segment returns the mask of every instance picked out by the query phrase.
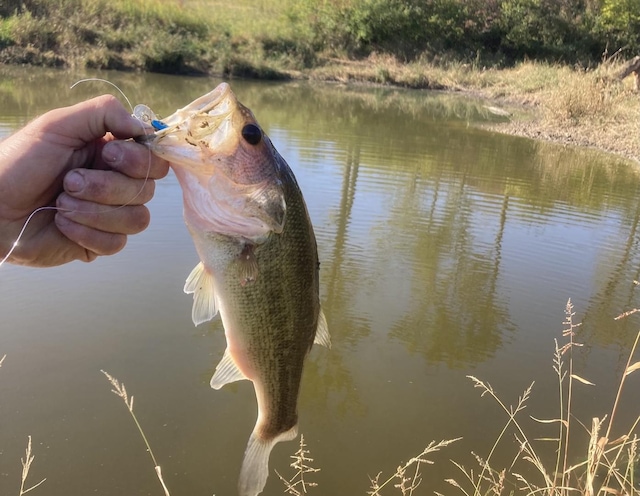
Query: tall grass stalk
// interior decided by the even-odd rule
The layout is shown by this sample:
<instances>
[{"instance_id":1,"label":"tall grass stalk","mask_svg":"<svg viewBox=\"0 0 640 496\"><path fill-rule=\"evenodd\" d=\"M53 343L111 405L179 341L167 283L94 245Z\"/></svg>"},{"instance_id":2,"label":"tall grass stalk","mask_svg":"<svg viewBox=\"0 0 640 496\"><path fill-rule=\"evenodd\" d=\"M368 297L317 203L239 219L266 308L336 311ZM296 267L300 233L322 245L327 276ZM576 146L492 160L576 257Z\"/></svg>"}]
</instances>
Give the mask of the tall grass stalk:
<instances>
[{"instance_id":1,"label":"tall grass stalk","mask_svg":"<svg viewBox=\"0 0 640 496\"><path fill-rule=\"evenodd\" d=\"M437 452L448 445L461 439L456 437L455 439L443 440L437 443L433 441L419 454L404 464L397 467L396 472L383 482L379 482L381 472L374 478L371 481L370 491L366 492L370 496L381 496L380 491L391 483L395 481L394 487L398 489L403 496L412 496L422 480L420 469L422 464L432 465L434 462L426 458L427 455ZM410 472L407 471L414 466Z\"/></svg>"},{"instance_id":2,"label":"tall grass stalk","mask_svg":"<svg viewBox=\"0 0 640 496\"><path fill-rule=\"evenodd\" d=\"M575 334L574 329L580 326L580 323L574 325L573 318L575 314L570 298L568 300L565 309L565 320L562 324L565 326L562 332L563 337L568 338L568 342L558 350L558 345L557 340L554 340L556 349L555 353L558 365L557 371L559 380L559 388L561 397L560 408L561 412L560 419L560 433L558 445L558 454L563 453L562 477L561 484L563 487L567 485L567 479L568 475L567 471L571 418L573 391L573 383L574 379L586 384L594 385L592 383L574 374L573 369L573 348L582 344L574 341ZM562 401L563 382L566 376L562 372L562 357L565 353L569 353L569 371L566 404L566 411ZM562 443L562 433L564 427L564 446ZM563 411L567 415L563 416Z\"/></svg>"},{"instance_id":3,"label":"tall grass stalk","mask_svg":"<svg viewBox=\"0 0 640 496\"><path fill-rule=\"evenodd\" d=\"M285 486L285 493L295 496L301 496L308 493L307 489L311 487L316 487L317 483L309 481L305 479L306 474L318 472L321 470L310 465L314 460L308 456L310 453L304 440L304 436L301 434L298 451L291 457L294 461L289 465L296 470L295 474L289 479L284 478L276 469L276 473Z\"/></svg>"},{"instance_id":4,"label":"tall grass stalk","mask_svg":"<svg viewBox=\"0 0 640 496\"><path fill-rule=\"evenodd\" d=\"M39 482L29 487L25 487L31 466L32 463L35 457L32 453L32 441L31 436L28 436L28 441L27 446L25 452L25 458L21 458L22 469L21 476L21 482L19 492L19 496L23 496L32 490L38 487L46 481L46 478L44 478ZM0 359L0 368L2 367L3 363L6 358L6 353Z\"/></svg>"},{"instance_id":5,"label":"tall grass stalk","mask_svg":"<svg viewBox=\"0 0 640 496\"><path fill-rule=\"evenodd\" d=\"M105 371L101 370L113 387L112 392L121 398L122 398L144 442L154 465L155 472L164 491L165 496L170 496L169 491L163 479L161 468L158 463L153 452L146 436L133 410L133 404L134 398L132 394L129 398L125 385Z\"/></svg>"},{"instance_id":6,"label":"tall grass stalk","mask_svg":"<svg viewBox=\"0 0 640 496\"><path fill-rule=\"evenodd\" d=\"M529 418L541 424L559 424L558 437L537 439L557 443L554 471L550 472L533 444L526 435L518 416L525 408L531 393L533 382L519 398L515 407L506 405L497 395L491 385L471 376L474 386L482 389L481 397L488 393L507 414L507 421L490 450L486 460L475 456L481 468L479 475L455 462L465 477L465 485L453 479L446 480L468 496L476 496L488 494L500 495L505 487L505 481L514 484L526 495L563 496L578 494L585 496L602 496L610 494L625 496L640 496L634 473L637 469L638 439L634 432L640 423L639 415L626 433L614 440L610 440L614 420L627 376L640 369L640 361L633 361L640 341L640 330L637 334L619 384L615 400L610 413L600 418L592 418L590 428L580 422L573 411L572 399L575 394L575 381L587 385L595 385L574 372L573 348L582 345L575 340L575 329L581 325L574 321L575 311L570 299L565 308L562 336L566 341L561 345L555 340L553 368L558 378L560 406L559 418L545 419ZM511 425L516 431L515 436L519 449L508 469L496 470L490 463L498 445ZM575 444L572 426L577 421L590 436L583 460L569 467L569 449ZM519 459L536 469L533 475L527 475L513 470ZM535 472L542 478L541 484L534 481ZM636 312L630 311L618 317L622 318ZM466 484L471 484L473 491L465 489ZM599 435L606 427L605 434Z\"/></svg>"},{"instance_id":7,"label":"tall grass stalk","mask_svg":"<svg viewBox=\"0 0 640 496\"><path fill-rule=\"evenodd\" d=\"M23 496L32 490L38 487L46 481L46 477L39 482L29 487L26 487L26 483L32 463L35 457L32 453L32 447L31 436L28 436L28 442L27 447L25 453L25 458L21 458L22 468L21 479L21 483L19 492L19 496Z\"/></svg>"}]
</instances>

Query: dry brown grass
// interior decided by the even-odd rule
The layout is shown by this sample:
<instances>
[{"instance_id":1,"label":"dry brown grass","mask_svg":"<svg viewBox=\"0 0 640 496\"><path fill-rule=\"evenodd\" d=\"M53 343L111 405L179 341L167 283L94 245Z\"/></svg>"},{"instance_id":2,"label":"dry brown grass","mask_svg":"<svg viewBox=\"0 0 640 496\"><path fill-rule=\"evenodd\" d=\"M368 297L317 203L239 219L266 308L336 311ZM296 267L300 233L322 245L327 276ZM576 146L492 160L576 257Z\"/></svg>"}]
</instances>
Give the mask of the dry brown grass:
<instances>
[{"instance_id":1,"label":"dry brown grass","mask_svg":"<svg viewBox=\"0 0 640 496\"><path fill-rule=\"evenodd\" d=\"M112 386L113 387L112 392L123 400L145 444L147 452L148 452L152 460L157 477L163 489L165 496L171 496L163 478L161 468L157 461L146 436L133 410L134 397L129 395L124 384L103 370L101 370Z\"/></svg>"},{"instance_id":2,"label":"dry brown grass","mask_svg":"<svg viewBox=\"0 0 640 496\"><path fill-rule=\"evenodd\" d=\"M482 390L482 396L488 395L496 401L507 415L508 420L485 460L477 457L480 468L479 474L456 463L463 475L463 483L453 479L447 481L466 495L501 494L507 483L513 487L512 491L518 494L553 496L565 496L576 494L587 496L623 495L636 496L640 493L634 474L637 466L638 439L635 433L640 417L631 425L625 434L615 439L609 438L626 378L640 368L640 362L631 363L637 348L640 331L637 336L618 387L616 398L609 414L599 418L593 418L589 427L577 420L578 416L572 409L572 400L576 383L593 386L592 382L574 372L574 349L582 345L575 341L575 329L580 325L575 323L572 303L568 300L565 311L566 317L563 331L564 343L559 345L556 340L553 368L558 378L560 411L559 418L547 419L530 418L537 422L556 426L557 434L537 441L555 442L557 458L551 463L538 454L538 445L525 432L519 419L530 395L533 384L527 388L517 401L515 407L506 405L499 397L491 385L471 376L474 385ZM514 437L519 447L510 466L497 470L492 465L492 457L510 429L515 430ZM589 435L588 445L584 447L584 457L582 461L571 466L568 462L568 455L575 436L574 429L586 429ZM533 469L533 473L529 470L526 475L514 468L518 464L524 468Z\"/></svg>"},{"instance_id":3,"label":"dry brown grass","mask_svg":"<svg viewBox=\"0 0 640 496\"><path fill-rule=\"evenodd\" d=\"M623 61L609 60L592 69L588 70L561 65L527 61L510 68L500 69L479 67L459 62L437 65L424 61L401 63L393 56L374 54L367 59L359 61L330 59L323 64L303 72L290 72L292 77L348 83L378 84L423 89L436 89L474 94L486 98L510 109L512 117L510 122L490 125L494 131L567 144L595 148L620 155L640 162L640 95L635 89L631 78L621 82L616 76L624 65Z\"/></svg>"},{"instance_id":4,"label":"dry brown grass","mask_svg":"<svg viewBox=\"0 0 640 496\"><path fill-rule=\"evenodd\" d=\"M494 125L493 129L502 132L563 143L595 148L618 154L636 161L640 161L640 95L634 90L632 80L620 81L615 77L623 63L605 62L592 71L579 70L564 66L551 66L535 63L524 63L520 67L505 72L500 80L480 91L490 98L498 97L506 103L523 104L532 111L529 115L505 124Z\"/></svg>"},{"instance_id":5,"label":"dry brown grass","mask_svg":"<svg viewBox=\"0 0 640 496\"><path fill-rule=\"evenodd\" d=\"M586 423L579 422L577 412L573 412L572 403L577 383L592 387L593 383L574 371L574 350L582 346L576 339L576 330L581 324L574 321L575 314L570 300L566 304L561 343L555 340L553 368L558 380L559 417L550 419L530 418L541 424L549 425L555 432L548 438L534 439L525 429L521 418L533 391L534 383L529 384L514 404L504 403L492 385L473 376L468 376L476 388L481 389L481 397L487 396L493 399L505 413L507 420L485 458L473 453L478 468L469 468L457 462L451 461L462 475L457 478L450 478L445 481L466 496L517 494L529 496L609 496L640 496L640 486L635 478L638 465L638 438L636 432L640 419L639 415L623 436L610 439L618 406L627 377L640 369L640 361L634 361L640 337L639 331L632 347L622 376L618 385L616 397L609 413ZM398 467L393 475L381 482L381 472L372 480L368 496L379 496L385 488L403 496L413 496L421 485L423 465L434 463L426 457L459 439L431 443L417 456ZM280 476L287 488L286 493L302 496L311 485L302 483L302 479L308 468L309 457L305 445L301 442L300 450L292 457L297 461L292 464L298 471L293 479L287 480ZM569 452L580 442L581 430L588 433L588 444L582 448L583 458L579 463L569 464ZM496 468L493 461L497 453L503 454L513 446L512 439L516 441L516 452L509 455L510 466ZM550 441L556 445L556 458L550 460L540 453L539 446ZM634 309L616 318L623 318L640 310ZM422 487L419 494L428 494L430 488ZM302 485L292 490L292 485Z\"/></svg>"},{"instance_id":6,"label":"dry brown grass","mask_svg":"<svg viewBox=\"0 0 640 496\"><path fill-rule=\"evenodd\" d=\"M31 436L28 436L27 446L25 452L25 457L21 459L22 468L20 486L18 496L22 496L37 488L45 482L47 478L44 478L35 484L29 485L27 481L32 464L35 458L32 452L32 441ZM6 358L6 353L0 359L0 368L1 368Z\"/></svg>"},{"instance_id":7,"label":"dry brown grass","mask_svg":"<svg viewBox=\"0 0 640 496\"><path fill-rule=\"evenodd\" d=\"M640 422L640 414L622 436L610 438L627 377L640 370L640 361L635 357L640 339L640 330L632 346L610 411L601 417L593 417L590 422L580 422L578 413L573 411L574 388L579 384L594 387L593 382L574 371L574 351L583 345L576 341L576 330L581 324L574 321L575 313L571 300L566 303L561 342L555 340L553 367L558 383L559 417L549 419L540 419L530 416L535 422L550 426L554 431L549 438L533 439L525 429L521 419L534 387L533 381L512 405L504 402L492 385L473 376L467 376L484 396L492 398L505 414L507 419L492 446L484 457L474 454L478 467L474 469L452 461L462 475L457 478L450 478L445 481L466 496L517 494L529 496L609 496L640 496L640 485L636 479L638 468L638 442L637 429ZM403 496L414 496L421 485L423 467L434 462L428 457L459 439L428 443L422 452L399 466L391 476L382 480L382 472L370 481L369 496L380 496L385 488ZM285 493L297 496L305 495L318 484L307 478L320 470L313 467L309 451L302 435L298 450L291 456L294 473L289 479L276 472L285 487ZM113 392L123 400L142 437L165 495L170 496L155 456L133 410L133 396L129 395L124 384L103 371L113 388ZM19 496L24 495L40 486L46 479L29 486L27 480L33 459L30 436L24 457ZM575 451L576 430L588 432L588 443L583 448L582 461L569 464L569 450ZM513 446L511 439L515 439L517 450L510 456L511 462L508 466L495 468L494 457ZM539 453L540 443L550 441L555 444L556 459L550 460ZM618 316L616 321L640 311L634 308ZM423 487L419 494L428 494L428 488ZM5 356L0 358L1 367Z\"/></svg>"},{"instance_id":8,"label":"dry brown grass","mask_svg":"<svg viewBox=\"0 0 640 496\"><path fill-rule=\"evenodd\" d=\"M285 493L295 496L301 496L308 493L308 488L317 487L317 483L307 480L307 474L315 473L321 470L310 465L315 460L307 455L310 453L304 440L304 435L301 435L300 438L298 451L290 457L294 460L290 465L295 471L294 475L288 479L284 478L277 470L276 473L285 486Z\"/></svg>"},{"instance_id":9,"label":"dry brown grass","mask_svg":"<svg viewBox=\"0 0 640 496\"><path fill-rule=\"evenodd\" d=\"M27 447L25 453L25 458L21 459L22 466L21 481L19 492L19 496L22 496L35 489L46 481L46 478L37 483L30 486L27 485L27 481L31 465L35 458L32 453L32 449L31 436L28 436L28 442Z\"/></svg>"}]
</instances>

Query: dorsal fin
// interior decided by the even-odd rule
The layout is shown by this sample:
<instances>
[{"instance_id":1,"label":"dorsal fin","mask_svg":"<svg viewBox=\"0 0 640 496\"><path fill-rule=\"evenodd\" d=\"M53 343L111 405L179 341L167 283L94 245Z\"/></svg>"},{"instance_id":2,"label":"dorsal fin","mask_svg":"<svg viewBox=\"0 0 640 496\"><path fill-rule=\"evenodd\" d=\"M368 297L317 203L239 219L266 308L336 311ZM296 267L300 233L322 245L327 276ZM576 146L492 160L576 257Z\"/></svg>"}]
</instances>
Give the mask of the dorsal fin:
<instances>
[{"instance_id":1,"label":"dorsal fin","mask_svg":"<svg viewBox=\"0 0 640 496\"><path fill-rule=\"evenodd\" d=\"M193 294L192 320L196 326L202 323L210 320L217 314L217 310L214 291L213 278L212 274L208 271L201 261L192 271L185 282L184 292L188 294Z\"/></svg>"}]
</instances>

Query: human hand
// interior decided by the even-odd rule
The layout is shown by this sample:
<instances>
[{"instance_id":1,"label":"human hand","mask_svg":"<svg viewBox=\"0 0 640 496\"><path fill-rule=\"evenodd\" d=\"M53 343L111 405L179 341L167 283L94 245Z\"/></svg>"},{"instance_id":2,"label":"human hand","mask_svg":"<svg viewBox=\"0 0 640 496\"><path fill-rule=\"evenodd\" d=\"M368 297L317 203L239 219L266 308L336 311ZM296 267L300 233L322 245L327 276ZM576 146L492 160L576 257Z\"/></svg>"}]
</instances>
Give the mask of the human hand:
<instances>
[{"instance_id":1,"label":"human hand","mask_svg":"<svg viewBox=\"0 0 640 496\"><path fill-rule=\"evenodd\" d=\"M0 143L0 260L9 252L30 214L39 207L58 207L39 212L33 216L9 259L11 263L34 266L55 266L74 260L91 261L101 255L115 254L125 246L128 235L143 231L149 223L149 210L143 205L153 197L156 179L164 177L168 171L168 163L152 155L146 147L128 139L145 133L145 126L132 117L114 96L104 95L69 107L52 110L39 117Z\"/></svg>"}]
</instances>

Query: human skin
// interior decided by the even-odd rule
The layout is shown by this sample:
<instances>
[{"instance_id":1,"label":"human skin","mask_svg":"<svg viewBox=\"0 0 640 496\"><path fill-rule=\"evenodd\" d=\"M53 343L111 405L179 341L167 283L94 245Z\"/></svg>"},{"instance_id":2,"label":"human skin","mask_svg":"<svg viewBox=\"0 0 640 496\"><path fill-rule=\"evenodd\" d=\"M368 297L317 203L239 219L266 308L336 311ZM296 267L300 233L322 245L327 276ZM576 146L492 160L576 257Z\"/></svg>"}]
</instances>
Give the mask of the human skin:
<instances>
[{"instance_id":1,"label":"human skin","mask_svg":"<svg viewBox=\"0 0 640 496\"><path fill-rule=\"evenodd\" d=\"M124 248L128 235L139 233L148 226L150 219L149 211L145 205L154 195L155 181L168 173L168 163L150 154L147 148L129 139L153 131L131 116L114 96L103 95L72 106L48 111L0 143L0 259L7 256L28 218L37 208L56 207L40 211L32 217L7 261L14 264L43 267L60 265L75 260L90 262L99 256L114 254Z\"/></svg>"}]
</instances>

